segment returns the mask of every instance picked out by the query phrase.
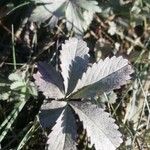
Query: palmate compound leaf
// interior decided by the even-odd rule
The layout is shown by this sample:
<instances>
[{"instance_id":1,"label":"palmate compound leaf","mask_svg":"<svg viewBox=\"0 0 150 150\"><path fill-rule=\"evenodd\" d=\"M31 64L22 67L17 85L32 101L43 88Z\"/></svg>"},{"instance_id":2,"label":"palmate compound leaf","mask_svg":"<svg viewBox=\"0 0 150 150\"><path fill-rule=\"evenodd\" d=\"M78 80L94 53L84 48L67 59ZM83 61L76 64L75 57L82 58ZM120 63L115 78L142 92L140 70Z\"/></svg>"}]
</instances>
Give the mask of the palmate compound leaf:
<instances>
[{"instance_id":1,"label":"palmate compound leaf","mask_svg":"<svg viewBox=\"0 0 150 150\"><path fill-rule=\"evenodd\" d=\"M70 102L71 107L73 108L76 114L78 114L79 118L83 123L83 127L86 129L87 135L90 139L91 145L95 144L94 145L96 149L97 150L114 150L122 143L121 134L117 129L118 129L118 126L114 123L114 119L110 118L109 113L105 112L104 111L104 110L100 108L96 105L86 102Z\"/></svg>"},{"instance_id":2,"label":"palmate compound leaf","mask_svg":"<svg viewBox=\"0 0 150 150\"><path fill-rule=\"evenodd\" d=\"M108 92L115 88L118 88L122 85L126 83L126 80L130 79L130 75L133 71L127 60L120 57L116 58L115 56L111 58L106 58L104 61L102 60L87 69L87 64L88 60L87 54L88 50L84 42L73 38L67 41L62 47L60 58L61 64L62 76L53 68L48 65L44 63L40 63L38 66L39 71L34 75L35 81L39 87L39 90L43 91L43 94L48 98L60 99L65 97L70 100L76 98L83 98L95 96L97 94L101 94L104 92ZM88 103L78 102L74 103L74 102L67 101L66 106L61 106L58 108L56 103L54 106L54 110L59 111L53 116L51 112L51 116L54 117L48 121L48 116L50 115L50 111L44 111L47 109L53 109L49 104L44 106L43 107L43 111L41 111L41 117L43 115L40 120L46 122L45 127L53 126L56 119L58 117L56 124L53 128L49 136L48 141L48 148L53 150L58 149L76 149L73 135L76 135L75 125L75 121L71 112L69 106L71 106L79 116L80 120L83 121L83 127L87 130L87 134L91 139L91 144L94 144L97 150L112 150L118 147L122 141L120 137L121 135L117 130L118 126L114 124L114 120L109 117L108 113L104 112L102 109L95 105ZM72 78L80 77L81 74L83 76L78 81L74 91L68 91L68 84L75 86L75 80L72 84ZM80 70L83 66L82 67L83 58L86 59L86 72ZM72 69L76 69L76 67L80 67L79 68L79 72ZM65 91L65 94L64 94L60 91ZM63 79L64 81L64 88L63 85ZM78 66L78 61L80 62ZM49 108L44 108L45 106Z\"/></svg>"},{"instance_id":3,"label":"palmate compound leaf","mask_svg":"<svg viewBox=\"0 0 150 150\"><path fill-rule=\"evenodd\" d=\"M33 11L29 19L31 21L36 22L40 24L44 22L49 19L50 19L49 23L48 24L52 27L54 27L57 23L59 18L66 18L67 26L67 27L70 31L73 27L74 32L82 34L86 29L87 29L93 18L94 13L97 12L101 12L101 10L98 5L98 2L94 0L31 0L38 4L34 10Z\"/></svg>"},{"instance_id":4,"label":"palmate compound leaf","mask_svg":"<svg viewBox=\"0 0 150 150\"><path fill-rule=\"evenodd\" d=\"M57 120L55 126L52 128L52 132L49 134L47 143L48 145L48 150L76 150L76 145L75 140L76 142L77 131L75 119L71 109L70 106L66 105L66 106Z\"/></svg>"},{"instance_id":5,"label":"palmate compound leaf","mask_svg":"<svg viewBox=\"0 0 150 150\"><path fill-rule=\"evenodd\" d=\"M121 55L120 57L113 56L112 58L108 58L108 57L103 61L104 60L100 60L98 63L94 63L91 68L90 66L87 70L83 75L81 79L79 79L77 84L74 90L72 95L69 96L72 98L85 98L92 97L96 95L100 95L104 92L109 92L114 89L120 88L120 86L124 85L128 79L129 81L130 77L131 79L130 74L134 72L133 71L131 67L128 63L128 60L124 59Z\"/></svg>"},{"instance_id":6,"label":"palmate compound leaf","mask_svg":"<svg viewBox=\"0 0 150 150\"><path fill-rule=\"evenodd\" d=\"M83 72L85 72L87 68L89 60L88 50L89 52L89 50L85 42L81 40L79 40L75 38L71 38L65 42L66 43L62 45L62 49L60 53L60 59L61 65L60 63L61 69L61 73L63 77L64 81L65 93L71 93L76 85L78 79L81 78Z\"/></svg>"},{"instance_id":7,"label":"palmate compound leaf","mask_svg":"<svg viewBox=\"0 0 150 150\"><path fill-rule=\"evenodd\" d=\"M46 98L50 98L59 99L64 98L64 94L63 93L64 89L63 84L63 80L59 72L56 71L51 65L46 63L47 62L39 62L38 65L38 72L35 74L33 76L35 80L35 83L38 87L40 91L42 91Z\"/></svg>"}]
</instances>

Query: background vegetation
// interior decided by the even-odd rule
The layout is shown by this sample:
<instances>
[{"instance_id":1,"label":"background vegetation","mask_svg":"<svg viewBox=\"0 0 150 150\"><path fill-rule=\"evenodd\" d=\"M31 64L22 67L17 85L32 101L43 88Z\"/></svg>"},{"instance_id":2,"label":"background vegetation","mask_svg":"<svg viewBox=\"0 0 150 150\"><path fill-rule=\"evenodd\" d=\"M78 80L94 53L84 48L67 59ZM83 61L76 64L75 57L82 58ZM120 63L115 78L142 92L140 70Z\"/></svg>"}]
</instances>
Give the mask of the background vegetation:
<instances>
[{"instance_id":1,"label":"background vegetation","mask_svg":"<svg viewBox=\"0 0 150 150\"><path fill-rule=\"evenodd\" d=\"M34 84L34 80L32 76L36 71L35 65L37 61L46 60L50 61L54 64L56 64L61 44L70 37L75 36L82 37L90 49L91 63L113 55L122 56L130 61L133 67L135 72L130 83L118 90L116 90L109 95L97 99L105 102L105 106L107 111L112 114L120 128L120 130L123 135L123 143L119 148L120 150L129 149L136 149L141 150L150 149L150 123L150 107L149 103L150 97L150 0L98 0L98 6L103 11L95 13L90 25L80 34L75 30L68 30L64 18L60 17L57 23L53 28L45 22L41 24L30 21L34 18L30 18L36 5L34 1L24 0L1 0L0 3L0 141L1 149L5 150L14 149L18 150L21 149L33 149L40 150L44 149L46 138L44 133L40 125L37 117L42 103L44 99L43 93L38 93ZM86 134L79 129L80 136L79 139L79 149L88 149ZM37 16L33 19L36 19L39 23Z\"/></svg>"}]
</instances>

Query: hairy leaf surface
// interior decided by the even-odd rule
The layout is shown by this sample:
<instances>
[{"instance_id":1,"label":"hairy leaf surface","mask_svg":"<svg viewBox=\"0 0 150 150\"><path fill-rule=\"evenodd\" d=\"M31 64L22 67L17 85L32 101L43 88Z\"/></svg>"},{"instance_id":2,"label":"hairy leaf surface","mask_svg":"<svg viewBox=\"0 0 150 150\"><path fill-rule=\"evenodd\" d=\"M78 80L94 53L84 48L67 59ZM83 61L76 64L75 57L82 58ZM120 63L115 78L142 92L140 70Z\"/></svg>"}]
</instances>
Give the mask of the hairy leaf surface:
<instances>
[{"instance_id":1,"label":"hairy leaf surface","mask_svg":"<svg viewBox=\"0 0 150 150\"><path fill-rule=\"evenodd\" d=\"M97 150L115 150L122 142L121 135L119 131L118 130L117 131L118 127L114 122L114 119L110 118L109 113L106 112L102 109L97 106L87 102L71 102L70 104L71 106L75 111L78 115L80 120L83 122L83 126L86 130L87 132L87 136L90 137L91 145L95 144L94 145L96 149Z\"/></svg>"},{"instance_id":2,"label":"hairy leaf surface","mask_svg":"<svg viewBox=\"0 0 150 150\"><path fill-rule=\"evenodd\" d=\"M62 70L61 73L63 77L64 81L65 91L65 93L70 93L74 88L76 84L78 79L81 78L83 72L86 71L88 63L88 57L89 59L88 52L89 48L88 50L86 43L84 41L76 39L77 38L70 38L66 43L62 45L62 49L60 57L61 64L60 65ZM69 89L68 87L69 84Z\"/></svg>"},{"instance_id":3,"label":"hairy leaf surface","mask_svg":"<svg viewBox=\"0 0 150 150\"><path fill-rule=\"evenodd\" d=\"M86 98L93 98L97 95L98 98L102 93L106 92L105 96L109 99L106 94L112 90L118 88L126 83L130 79L130 75L133 71L127 60L122 57L118 57L106 58L105 60L101 60L97 63L95 63L90 67L88 67L89 59L88 51L89 51L85 42L81 40L75 38L71 38L62 45L62 49L60 52L60 69L58 73L52 66L45 63L38 63L38 72L34 75L35 81L39 88L47 98L54 98L55 100L43 104L41 108L40 120L42 127L47 128L52 128L52 132L49 134L47 143L49 150L71 150L69 149L76 150L76 145L75 141L77 132L76 126L75 117L72 110L73 109L83 123L83 127L87 130L87 136L90 138L91 144L95 146L96 150L114 150L119 146L122 141L120 132L117 130L118 126L114 123L114 119L110 118L109 114L97 105L89 103ZM72 102L73 99L81 99L84 98L84 102L82 101L76 102L74 101ZM57 100L62 99L59 101Z\"/></svg>"},{"instance_id":4,"label":"hairy leaf surface","mask_svg":"<svg viewBox=\"0 0 150 150\"><path fill-rule=\"evenodd\" d=\"M52 132L49 134L47 143L48 145L48 150L76 150L76 146L75 142L77 133L76 132L76 124L74 116L70 107L68 106L67 105L57 120L56 125L52 128Z\"/></svg>"},{"instance_id":5,"label":"hairy leaf surface","mask_svg":"<svg viewBox=\"0 0 150 150\"><path fill-rule=\"evenodd\" d=\"M93 64L92 67L89 67L82 77L78 82L73 92L74 93L73 98L83 98L92 97L96 95L97 94L101 94L104 92L108 92L114 89L120 88L120 86L125 84L127 80L131 79L130 78L130 74L134 72L133 71L131 67L128 63L128 60L122 58L122 56L118 57L115 57L115 56L111 58L107 58L103 61L104 60L101 60L97 63Z\"/></svg>"},{"instance_id":6,"label":"hairy leaf surface","mask_svg":"<svg viewBox=\"0 0 150 150\"><path fill-rule=\"evenodd\" d=\"M65 6L64 5L66 1L67 0L31 0L34 1L36 5L37 4L36 8L33 11L29 19L31 21L36 22L40 24L43 23L51 17L50 21L50 25L54 26L55 25L57 24L58 18L63 16L64 14L64 10L63 10Z\"/></svg>"},{"instance_id":7,"label":"hairy leaf surface","mask_svg":"<svg viewBox=\"0 0 150 150\"><path fill-rule=\"evenodd\" d=\"M52 128L54 125L56 121L62 112L66 104L66 102L56 101L54 100L50 102L46 102L46 101L42 104L40 113L39 114L40 124L41 124L43 128Z\"/></svg>"},{"instance_id":8,"label":"hairy leaf surface","mask_svg":"<svg viewBox=\"0 0 150 150\"><path fill-rule=\"evenodd\" d=\"M87 29L93 18L94 13L97 12L101 12L101 9L96 5L98 5L97 1L91 0L80 0L74 1L72 0L72 2L68 3L68 5L66 9L67 28L70 30L73 28L73 29L76 33L80 34L84 31L87 30Z\"/></svg>"},{"instance_id":9,"label":"hairy leaf surface","mask_svg":"<svg viewBox=\"0 0 150 150\"><path fill-rule=\"evenodd\" d=\"M98 5L97 1L93 0L36 0L38 1L32 0L33 1L37 4L36 8L33 11L31 15L29 20L34 22L38 22L40 24L44 22L49 19L50 19L49 23L48 24L52 27L54 27L56 25L59 18L66 18L67 26L67 27L69 30L73 29L76 33L80 33L81 34L87 29L93 18L93 14L96 12L101 12L101 10Z\"/></svg>"},{"instance_id":10,"label":"hairy leaf surface","mask_svg":"<svg viewBox=\"0 0 150 150\"><path fill-rule=\"evenodd\" d=\"M35 74L33 76L35 80L36 85L38 86L39 90L43 92L43 93L46 97L47 98L52 98L59 99L64 98L63 89L63 83L62 78L59 72L58 72L49 64L42 62L41 61L38 65L38 72Z\"/></svg>"}]
</instances>

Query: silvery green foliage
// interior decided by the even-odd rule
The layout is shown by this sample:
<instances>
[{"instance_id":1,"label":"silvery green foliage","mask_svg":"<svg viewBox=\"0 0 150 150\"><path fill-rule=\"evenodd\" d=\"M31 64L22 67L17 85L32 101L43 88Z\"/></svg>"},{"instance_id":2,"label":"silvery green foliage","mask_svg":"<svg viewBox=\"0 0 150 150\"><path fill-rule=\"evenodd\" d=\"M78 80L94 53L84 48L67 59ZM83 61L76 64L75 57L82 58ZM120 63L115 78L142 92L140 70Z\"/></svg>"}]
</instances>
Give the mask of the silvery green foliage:
<instances>
[{"instance_id":1,"label":"silvery green foliage","mask_svg":"<svg viewBox=\"0 0 150 150\"><path fill-rule=\"evenodd\" d=\"M103 93L104 92L108 92L114 89L120 88L120 86L125 84L128 79L129 81L130 77L130 73L132 73L132 70L130 65L128 65L128 60L124 59L121 57L116 58L114 55L112 58L108 58L108 57L104 60L105 61L101 60L97 63L93 64L91 68L90 66L85 73L84 71L82 78L78 80L77 84L73 92L73 98L84 98L93 97L97 94L99 95Z\"/></svg>"},{"instance_id":2,"label":"silvery green foliage","mask_svg":"<svg viewBox=\"0 0 150 150\"><path fill-rule=\"evenodd\" d=\"M60 59L61 63L60 65L62 70L61 73L63 77L64 81L65 93L71 93L73 89L74 89L78 79L81 78L83 72L85 72L88 66L89 57L88 52L89 50L87 46L86 47L86 43L81 40L76 40L73 38L72 38L64 44L62 44L62 49ZM74 49L76 50L73 50Z\"/></svg>"},{"instance_id":3,"label":"silvery green foliage","mask_svg":"<svg viewBox=\"0 0 150 150\"><path fill-rule=\"evenodd\" d=\"M50 20L48 24L52 27L54 27L57 23L60 18L65 18L66 20L66 25L68 29L69 30L73 29L76 33L80 34L87 29L93 18L94 13L97 12L101 12L101 10L98 5L98 2L94 0L31 0L35 2L36 6L36 7L33 11L29 19L31 21L32 21L36 22L40 24L48 20L49 19Z\"/></svg>"},{"instance_id":4,"label":"silvery green foliage","mask_svg":"<svg viewBox=\"0 0 150 150\"><path fill-rule=\"evenodd\" d=\"M91 103L89 100L97 95L99 96L105 92L109 92L116 88L120 88L120 86L125 84L130 79L130 75L133 71L127 60L121 57L117 57L107 58L98 62L93 64L92 66L88 66L89 57L88 53L88 49L85 42L81 40L75 38L71 38L62 45L62 49L60 53L60 70L56 71L51 65L41 62L38 65L38 72L34 76L35 82L38 86L39 90L42 91L46 98L53 98L53 100L43 104L41 108L40 119L41 125L45 128L52 128L52 132L48 135L48 139L47 143L50 150L58 150L56 149L65 150L76 149L76 121L74 117L74 112L79 116L79 120L83 122L83 126L87 132L87 136L90 137L91 145L94 145L97 150L114 150L119 146L122 141L120 132L117 130L118 126L114 123L114 119L111 118L103 109L96 105ZM55 121L57 123L54 125Z\"/></svg>"},{"instance_id":5,"label":"silvery green foliage","mask_svg":"<svg viewBox=\"0 0 150 150\"><path fill-rule=\"evenodd\" d=\"M150 18L149 14L150 12L150 1L148 0L144 0L141 2L140 0L136 0L133 4L132 8L131 9L131 13L134 17L135 18L144 20L146 18L144 17L149 18Z\"/></svg>"},{"instance_id":6,"label":"silvery green foliage","mask_svg":"<svg viewBox=\"0 0 150 150\"><path fill-rule=\"evenodd\" d=\"M129 20L131 6L130 5L131 1L121 0L106 0L108 1L103 1L100 3L101 9L102 7L102 11L101 15L106 18L108 18L108 17L113 15L117 15L121 13L121 16L123 16L123 18L128 18Z\"/></svg>"},{"instance_id":7,"label":"silvery green foliage","mask_svg":"<svg viewBox=\"0 0 150 150\"><path fill-rule=\"evenodd\" d=\"M76 150L76 143L75 143L77 132L76 124L74 116L72 111L71 110L70 106L66 106L62 112L57 120L55 125L52 129L52 131L48 136L48 142L47 140L48 148L50 150L54 150L52 149L61 150Z\"/></svg>"},{"instance_id":8,"label":"silvery green foliage","mask_svg":"<svg viewBox=\"0 0 150 150\"><path fill-rule=\"evenodd\" d=\"M46 98L53 98L57 99L64 98L65 95L64 95L62 91L63 85L63 80L59 72L56 71L50 64L44 63L40 63L39 62L38 67L39 72L36 72L38 73L33 75L35 79L39 79L37 80L35 80L36 85L40 86L39 87L39 90L42 91ZM48 92L51 91L53 92ZM47 90L48 89L50 90Z\"/></svg>"},{"instance_id":9,"label":"silvery green foliage","mask_svg":"<svg viewBox=\"0 0 150 150\"><path fill-rule=\"evenodd\" d=\"M115 23L113 22L108 22L109 26L108 32L110 35L114 35L116 33L117 29L117 27Z\"/></svg>"},{"instance_id":10,"label":"silvery green foliage","mask_svg":"<svg viewBox=\"0 0 150 150\"><path fill-rule=\"evenodd\" d=\"M86 130L87 131L87 135L90 137L91 145L95 144L94 145L97 150L115 150L122 142L121 135L118 131L118 126L115 124L114 123L115 120L109 117L109 113L104 112L104 110L95 105L92 104L87 102L71 102L70 104L74 110L78 115L80 120L83 121L83 126Z\"/></svg>"},{"instance_id":11,"label":"silvery green foliage","mask_svg":"<svg viewBox=\"0 0 150 150\"><path fill-rule=\"evenodd\" d=\"M38 95L36 86L35 85L32 81L27 80L27 76L26 71L21 71L23 72L19 71L17 71L15 72L10 74L8 78L10 78L8 79L12 81L12 83L10 85L10 89L13 90L21 90L22 88L26 88L28 92L29 93L33 96L37 97L36 96Z\"/></svg>"},{"instance_id":12,"label":"silvery green foliage","mask_svg":"<svg viewBox=\"0 0 150 150\"><path fill-rule=\"evenodd\" d=\"M44 101L43 105L41 107L42 113L41 111L39 118L40 116L40 122L43 128L49 128L53 127L58 117L59 117L63 110L66 104L66 102L58 101L54 101L48 102Z\"/></svg>"},{"instance_id":13,"label":"silvery green foliage","mask_svg":"<svg viewBox=\"0 0 150 150\"><path fill-rule=\"evenodd\" d=\"M108 102L110 104L112 104L116 103L117 95L114 91L112 91L108 93L104 93L97 98L98 101L102 103L103 101L103 103Z\"/></svg>"}]
</instances>

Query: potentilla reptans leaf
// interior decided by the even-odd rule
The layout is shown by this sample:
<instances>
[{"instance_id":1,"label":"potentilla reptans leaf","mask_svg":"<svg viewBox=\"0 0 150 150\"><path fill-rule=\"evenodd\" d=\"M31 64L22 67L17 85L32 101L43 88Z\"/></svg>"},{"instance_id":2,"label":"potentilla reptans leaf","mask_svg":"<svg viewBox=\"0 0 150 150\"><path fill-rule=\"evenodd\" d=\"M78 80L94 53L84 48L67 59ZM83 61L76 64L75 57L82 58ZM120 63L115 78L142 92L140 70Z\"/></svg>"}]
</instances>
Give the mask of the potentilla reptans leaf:
<instances>
[{"instance_id":1,"label":"potentilla reptans leaf","mask_svg":"<svg viewBox=\"0 0 150 150\"><path fill-rule=\"evenodd\" d=\"M81 79L79 79L77 84L73 92L72 91L73 95L72 98L85 98L92 97L98 94L99 95L103 93L104 92L110 92L111 90L121 88L119 87L123 85L131 78L130 75L132 72L133 74L133 70L129 64L127 59L125 59L121 56L119 57L113 56L112 58L108 58L108 57L103 61L104 60L100 60L98 63L94 63L91 68L90 66L87 70L83 75Z\"/></svg>"},{"instance_id":2,"label":"potentilla reptans leaf","mask_svg":"<svg viewBox=\"0 0 150 150\"><path fill-rule=\"evenodd\" d=\"M59 18L65 18L66 20L66 25L68 29L69 30L73 29L76 33L81 34L87 29L93 18L94 13L97 12L101 12L101 10L99 6L98 7L98 2L94 0L36 0L38 1L33 0L31 0L35 2L36 6L36 7L33 11L29 19L31 21L36 22L39 24L43 23L49 19L50 19L49 23L48 24L52 27L56 26L57 22L58 22Z\"/></svg>"},{"instance_id":3,"label":"potentilla reptans leaf","mask_svg":"<svg viewBox=\"0 0 150 150\"><path fill-rule=\"evenodd\" d=\"M90 139L91 145L94 145L96 149L97 150L114 150L122 143L121 134L118 130L118 126L114 123L115 120L110 117L109 113L105 112L104 110L100 108L96 105L86 102L70 102L71 107L73 108L76 114L78 114L80 120L81 122L82 120L84 129L86 129L87 135Z\"/></svg>"},{"instance_id":4,"label":"potentilla reptans leaf","mask_svg":"<svg viewBox=\"0 0 150 150\"><path fill-rule=\"evenodd\" d=\"M59 117L67 103L65 102L53 100L54 101L48 102L44 101L44 102L41 107L39 115L40 123L42 127L46 129L47 128L52 128L54 125L58 117Z\"/></svg>"},{"instance_id":5,"label":"potentilla reptans leaf","mask_svg":"<svg viewBox=\"0 0 150 150\"><path fill-rule=\"evenodd\" d=\"M47 62L39 62L38 65L38 72L35 74L33 76L35 80L35 82L38 87L40 91L42 91L46 98L50 98L59 99L64 98L63 89L64 91L63 87L63 83L62 78L59 72L56 71L51 65L46 63Z\"/></svg>"},{"instance_id":6,"label":"potentilla reptans leaf","mask_svg":"<svg viewBox=\"0 0 150 150\"><path fill-rule=\"evenodd\" d=\"M66 17L66 22L67 22L66 24L68 29L71 30L73 27L73 30L78 34L82 34L86 29L87 31L87 29L93 18L94 13L97 12L101 12L101 10L99 6L96 4L98 4L97 2L92 0L93 1L89 0L78 0L76 1L72 0L72 1L70 0L70 1L67 6L65 13Z\"/></svg>"},{"instance_id":7,"label":"potentilla reptans leaf","mask_svg":"<svg viewBox=\"0 0 150 150\"><path fill-rule=\"evenodd\" d=\"M78 2L80 7L93 12L95 11L96 12L101 12L101 10L99 6L98 7L98 2L94 0L79 0Z\"/></svg>"},{"instance_id":8,"label":"potentilla reptans leaf","mask_svg":"<svg viewBox=\"0 0 150 150\"><path fill-rule=\"evenodd\" d=\"M66 2L66 0L33 0L31 1L35 2L36 6L31 15L29 19L29 20L33 22L37 22L39 24L43 23L50 18L51 18L51 22L49 23L53 24L55 21L57 25L58 18L64 16L64 13L63 6Z\"/></svg>"},{"instance_id":9,"label":"potentilla reptans leaf","mask_svg":"<svg viewBox=\"0 0 150 150\"><path fill-rule=\"evenodd\" d=\"M75 38L70 38L69 40L65 42L66 43L62 45L62 49L60 53L60 59L61 65L60 63L61 69L61 73L63 77L64 80L65 92L67 94L73 91L74 88L76 84L78 79L81 78L83 72L85 72L87 68L89 60L88 50L89 52L89 50L85 42L81 40L79 40Z\"/></svg>"},{"instance_id":10,"label":"potentilla reptans leaf","mask_svg":"<svg viewBox=\"0 0 150 150\"><path fill-rule=\"evenodd\" d=\"M49 134L47 143L48 145L48 150L76 150L76 142L75 142L77 134L77 131L75 119L72 111L70 107L71 106L66 106L57 120L55 126L52 128L52 132Z\"/></svg>"},{"instance_id":11,"label":"potentilla reptans leaf","mask_svg":"<svg viewBox=\"0 0 150 150\"><path fill-rule=\"evenodd\" d=\"M71 38L62 45L62 49L60 52L60 69L58 73L52 66L45 63L39 63L38 68L38 72L34 75L35 81L39 88L47 98L52 98L55 100L43 104L41 108L40 119L41 124L43 128L52 128L52 132L49 134L47 143L49 150L71 150L69 149L76 150L76 145L75 141L77 132L75 120L74 115L72 109L73 109L83 123L83 127L87 130L87 136L90 138L91 144L95 146L96 150L114 150L119 146L122 141L120 132L117 130L118 126L114 123L114 119L113 119L101 108L94 104L89 103L89 101L85 99L86 98L98 96L105 92L109 92L114 89L119 88L127 82L130 78L130 74L134 72L126 58L125 60L122 56L118 57L107 58L96 63L88 67L89 58L87 44L83 41L75 38ZM77 99L82 99L83 97L85 101L71 101Z\"/></svg>"}]
</instances>

